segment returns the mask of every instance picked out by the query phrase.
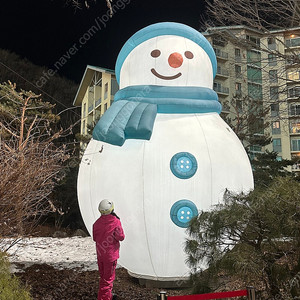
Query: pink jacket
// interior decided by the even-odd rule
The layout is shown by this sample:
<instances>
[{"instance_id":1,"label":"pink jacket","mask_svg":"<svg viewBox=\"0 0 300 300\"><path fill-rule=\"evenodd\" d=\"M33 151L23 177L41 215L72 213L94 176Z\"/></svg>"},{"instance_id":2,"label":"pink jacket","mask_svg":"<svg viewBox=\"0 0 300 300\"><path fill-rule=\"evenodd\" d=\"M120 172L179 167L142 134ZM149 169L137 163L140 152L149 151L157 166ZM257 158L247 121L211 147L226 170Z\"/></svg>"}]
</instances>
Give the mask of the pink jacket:
<instances>
[{"instance_id":1,"label":"pink jacket","mask_svg":"<svg viewBox=\"0 0 300 300\"><path fill-rule=\"evenodd\" d=\"M93 239L96 243L97 255L98 261L116 261L119 257L119 251L120 245L119 241L124 240L125 236L121 223L119 219L113 215L109 214L110 215L103 215L94 223L93 228Z\"/></svg>"}]
</instances>

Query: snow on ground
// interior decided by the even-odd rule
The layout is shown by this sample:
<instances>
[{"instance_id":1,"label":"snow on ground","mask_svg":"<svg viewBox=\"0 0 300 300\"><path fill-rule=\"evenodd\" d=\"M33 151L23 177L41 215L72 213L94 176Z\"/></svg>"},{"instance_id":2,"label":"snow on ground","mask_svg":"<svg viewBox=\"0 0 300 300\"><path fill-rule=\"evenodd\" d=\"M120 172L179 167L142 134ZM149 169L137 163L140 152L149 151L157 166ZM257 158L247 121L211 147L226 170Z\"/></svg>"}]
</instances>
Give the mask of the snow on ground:
<instances>
[{"instance_id":1,"label":"snow on ground","mask_svg":"<svg viewBox=\"0 0 300 300\"><path fill-rule=\"evenodd\" d=\"M20 271L20 266L27 267L33 264L39 264L46 263L58 269L75 268L79 268L83 271L92 270L98 270L96 254L95 244L91 237L76 237L62 238L40 237L34 237L30 238L25 238L21 240L7 251L9 255L9 259L12 264L12 272ZM12 243L13 239L0 239L0 249L5 250Z\"/></svg>"}]
</instances>

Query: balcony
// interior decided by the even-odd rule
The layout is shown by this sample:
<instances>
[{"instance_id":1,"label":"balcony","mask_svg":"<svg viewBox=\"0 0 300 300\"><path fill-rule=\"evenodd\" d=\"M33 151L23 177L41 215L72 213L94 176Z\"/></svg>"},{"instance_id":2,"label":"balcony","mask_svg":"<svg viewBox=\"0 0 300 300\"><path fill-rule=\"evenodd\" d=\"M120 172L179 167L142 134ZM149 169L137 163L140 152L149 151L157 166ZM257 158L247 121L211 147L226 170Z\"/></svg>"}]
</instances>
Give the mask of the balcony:
<instances>
[{"instance_id":1,"label":"balcony","mask_svg":"<svg viewBox=\"0 0 300 300\"><path fill-rule=\"evenodd\" d=\"M88 114L90 114L93 110L94 106L92 103L88 108Z\"/></svg>"},{"instance_id":2,"label":"balcony","mask_svg":"<svg viewBox=\"0 0 300 300\"><path fill-rule=\"evenodd\" d=\"M289 117L299 117L300 115L300 104L291 104L289 108Z\"/></svg>"},{"instance_id":3,"label":"balcony","mask_svg":"<svg viewBox=\"0 0 300 300\"><path fill-rule=\"evenodd\" d=\"M95 102L95 108L99 106L101 103L102 99L101 98L99 99Z\"/></svg>"},{"instance_id":4,"label":"balcony","mask_svg":"<svg viewBox=\"0 0 300 300\"><path fill-rule=\"evenodd\" d=\"M300 152L300 139L298 138L293 138L295 139L291 139L291 152L294 153Z\"/></svg>"},{"instance_id":5,"label":"balcony","mask_svg":"<svg viewBox=\"0 0 300 300\"><path fill-rule=\"evenodd\" d=\"M300 73L297 69L297 71L291 71L287 73L287 84L295 84L299 83L300 79Z\"/></svg>"},{"instance_id":6,"label":"balcony","mask_svg":"<svg viewBox=\"0 0 300 300\"><path fill-rule=\"evenodd\" d=\"M235 55L235 62L240 63L241 63L242 59L240 55Z\"/></svg>"},{"instance_id":7,"label":"balcony","mask_svg":"<svg viewBox=\"0 0 300 300\"><path fill-rule=\"evenodd\" d=\"M219 85L218 86L214 86L214 91L220 94L227 95L225 96L229 95L229 89L228 87L224 87Z\"/></svg>"},{"instance_id":8,"label":"balcony","mask_svg":"<svg viewBox=\"0 0 300 300\"><path fill-rule=\"evenodd\" d=\"M274 43L268 43L268 48L269 50L273 50L276 51L277 49L277 47L276 42L272 42Z\"/></svg>"},{"instance_id":9,"label":"balcony","mask_svg":"<svg viewBox=\"0 0 300 300\"><path fill-rule=\"evenodd\" d=\"M217 58L225 60L228 60L228 53L221 50L217 48L214 48L215 53L217 57Z\"/></svg>"},{"instance_id":10,"label":"balcony","mask_svg":"<svg viewBox=\"0 0 300 300\"><path fill-rule=\"evenodd\" d=\"M296 38L287 39L285 42L285 44L286 48L293 47L299 47L300 45L300 37L298 37Z\"/></svg>"},{"instance_id":11,"label":"balcony","mask_svg":"<svg viewBox=\"0 0 300 300\"><path fill-rule=\"evenodd\" d=\"M291 135L299 135L300 133L300 119L292 119L294 120L290 120L289 127L290 136Z\"/></svg>"},{"instance_id":12,"label":"balcony","mask_svg":"<svg viewBox=\"0 0 300 300\"><path fill-rule=\"evenodd\" d=\"M289 68L295 66L293 67L298 67L300 62L300 54L289 54L291 55L287 56L285 63L286 63L286 67Z\"/></svg>"},{"instance_id":13,"label":"balcony","mask_svg":"<svg viewBox=\"0 0 300 300\"><path fill-rule=\"evenodd\" d=\"M288 88L287 92L288 96L287 94L287 100L298 100L300 96L300 86L295 86L291 88Z\"/></svg>"},{"instance_id":14,"label":"balcony","mask_svg":"<svg viewBox=\"0 0 300 300\"><path fill-rule=\"evenodd\" d=\"M220 77L221 78L227 78L229 75L229 71L227 70L221 69L223 68L218 67L217 69L216 76Z\"/></svg>"}]
</instances>

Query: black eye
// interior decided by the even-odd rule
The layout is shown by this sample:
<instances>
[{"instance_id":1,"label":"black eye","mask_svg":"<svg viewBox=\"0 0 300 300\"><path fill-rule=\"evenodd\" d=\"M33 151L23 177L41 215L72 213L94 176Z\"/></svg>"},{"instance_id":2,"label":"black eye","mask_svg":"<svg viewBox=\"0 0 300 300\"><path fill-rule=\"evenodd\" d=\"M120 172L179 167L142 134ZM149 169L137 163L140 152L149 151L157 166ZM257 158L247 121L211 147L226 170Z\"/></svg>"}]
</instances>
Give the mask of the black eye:
<instances>
[{"instance_id":1,"label":"black eye","mask_svg":"<svg viewBox=\"0 0 300 300\"><path fill-rule=\"evenodd\" d=\"M184 53L186 58L191 59L194 57L193 53L189 51L187 51Z\"/></svg>"},{"instance_id":2,"label":"black eye","mask_svg":"<svg viewBox=\"0 0 300 300\"><path fill-rule=\"evenodd\" d=\"M160 56L161 53L160 50L156 49L151 52L151 56L155 58Z\"/></svg>"}]
</instances>

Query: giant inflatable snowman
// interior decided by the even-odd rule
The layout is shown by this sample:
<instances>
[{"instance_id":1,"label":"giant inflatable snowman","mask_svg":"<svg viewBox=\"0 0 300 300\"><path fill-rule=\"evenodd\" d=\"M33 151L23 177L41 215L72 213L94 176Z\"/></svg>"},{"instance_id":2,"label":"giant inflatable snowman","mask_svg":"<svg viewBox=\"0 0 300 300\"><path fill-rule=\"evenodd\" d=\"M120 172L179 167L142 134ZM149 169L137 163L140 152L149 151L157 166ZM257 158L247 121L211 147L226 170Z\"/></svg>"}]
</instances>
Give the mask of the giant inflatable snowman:
<instances>
[{"instance_id":1,"label":"giant inflatable snowman","mask_svg":"<svg viewBox=\"0 0 300 300\"><path fill-rule=\"evenodd\" d=\"M93 137L86 150L80 167L78 183L78 195L81 212L87 228L91 231L93 222L99 217L98 204L104 198L114 201L116 210L122 221L126 236L122 243L119 263L134 276L149 279L170 281L188 277L189 270L185 262L184 242L187 237L186 231L189 221L201 211L209 210L214 205L221 201L226 190L238 192L247 191L253 188L252 170L248 158L240 141L231 129L220 117L221 107L217 95L212 88L217 66L215 54L209 42L197 31L185 25L167 22L151 25L137 32L125 44L121 50L116 63L116 74L120 89L115 96L113 104L99 121L93 132Z\"/></svg>"}]
</instances>

